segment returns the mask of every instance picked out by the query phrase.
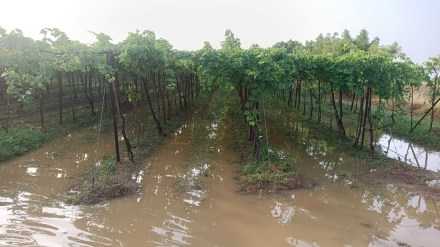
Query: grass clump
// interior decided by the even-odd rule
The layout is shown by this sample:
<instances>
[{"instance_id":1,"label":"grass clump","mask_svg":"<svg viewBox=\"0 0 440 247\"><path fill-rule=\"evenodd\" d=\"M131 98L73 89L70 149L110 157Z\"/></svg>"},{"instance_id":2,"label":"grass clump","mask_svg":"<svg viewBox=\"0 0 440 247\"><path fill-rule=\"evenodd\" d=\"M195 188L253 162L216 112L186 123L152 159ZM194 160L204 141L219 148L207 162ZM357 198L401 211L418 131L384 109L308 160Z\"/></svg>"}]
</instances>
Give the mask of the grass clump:
<instances>
[{"instance_id":1,"label":"grass clump","mask_svg":"<svg viewBox=\"0 0 440 247\"><path fill-rule=\"evenodd\" d=\"M4 161L23 154L35 149L39 147L44 143L51 139L50 134L42 132L38 130L29 129L25 128L13 127L7 132L0 132L0 161Z\"/></svg>"},{"instance_id":2,"label":"grass clump","mask_svg":"<svg viewBox=\"0 0 440 247\"><path fill-rule=\"evenodd\" d=\"M105 175L109 175L116 171L116 161L114 157L110 156L104 156L102 159L98 168L98 173Z\"/></svg>"},{"instance_id":3,"label":"grass clump","mask_svg":"<svg viewBox=\"0 0 440 247\"><path fill-rule=\"evenodd\" d=\"M260 149L260 160L256 161L252 155L246 159L245 164L241 171L239 178L242 191L248 192L267 191L273 192L281 190L303 188L309 188L314 186L314 182L303 177L295 168L295 161L291 158L285 156L283 152L272 150L263 145Z\"/></svg>"}]
</instances>

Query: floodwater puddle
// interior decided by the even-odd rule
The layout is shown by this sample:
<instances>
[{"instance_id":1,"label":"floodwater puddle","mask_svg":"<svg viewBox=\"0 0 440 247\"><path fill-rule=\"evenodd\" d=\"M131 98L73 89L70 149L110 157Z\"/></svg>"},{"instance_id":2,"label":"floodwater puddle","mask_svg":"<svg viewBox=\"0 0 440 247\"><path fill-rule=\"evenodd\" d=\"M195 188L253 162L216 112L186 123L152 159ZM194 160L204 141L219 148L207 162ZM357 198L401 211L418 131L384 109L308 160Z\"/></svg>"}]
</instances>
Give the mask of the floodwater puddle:
<instances>
[{"instance_id":1,"label":"floodwater puddle","mask_svg":"<svg viewBox=\"0 0 440 247\"><path fill-rule=\"evenodd\" d=\"M437 172L440 172L440 152L432 150L419 146L398 138L392 136L388 134L382 134L377 143L381 146L382 150L388 157L399 160L414 166L425 169Z\"/></svg>"},{"instance_id":2,"label":"floodwater puddle","mask_svg":"<svg viewBox=\"0 0 440 247\"><path fill-rule=\"evenodd\" d=\"M69 137L60 139L41 149L0 165L0 245L41 246L271 246L394 246L400 245L421 246L434 246L440 242L440 202L403 192L394 186L368 187L350 180L346 174L362 171L364 167L363 161L348 156L317 137L305 126L295 123L291 125L291 135L285 136L275 126L268 128L269 144L283 156L293 156L301 172L318 183L317 188L288 191L276 194L243 194L237 191L236 176L238 155L230 147L228 128L235 127L210 115L209 107L197 112L191 120L177 131L164 146L155 153L147 163L145 170L132 174L133 179L142 185L137 193L99 205L89 206L69 206L58 201L56 196L62 189L75 182L75 176L87 167L97 163L94 152L96 143L78 145L82 139L81 134L73 134ZM113 151L112 137L104 135L99 154L107 154ZM432 181L432 187L437 185L439 181Z\"/></svg>"}]
</instances>

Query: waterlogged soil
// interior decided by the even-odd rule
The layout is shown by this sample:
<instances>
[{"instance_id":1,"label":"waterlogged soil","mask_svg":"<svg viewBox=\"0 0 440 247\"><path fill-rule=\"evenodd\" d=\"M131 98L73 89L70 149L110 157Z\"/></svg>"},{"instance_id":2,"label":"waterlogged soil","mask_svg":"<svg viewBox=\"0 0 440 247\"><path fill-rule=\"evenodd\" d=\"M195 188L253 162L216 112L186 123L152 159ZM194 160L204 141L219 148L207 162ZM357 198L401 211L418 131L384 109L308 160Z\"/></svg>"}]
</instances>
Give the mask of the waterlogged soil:
<instances>
[{"instance_id":1,"label":"waterlogged soil","mask_svg":"<svg viewBox=\"0 0 440 247\"><path fill-rule=\"evenodd\" d=\"M240 168L238 152L230 145L232 141L228 134L233 126L207 105L195 113L193 118L181 127L169 140L145 165L145 169L132 175L132 179L141 185L139 191L122 198L91 206L67 206L57 199L57 195L67 186L75 183L75 176L81 173L83 169L95 163L93 156L94 144L83 144L80 133L77 138L63 138L42 149L0 165L0 245L39 246L436 246L440 241L440 226L439 201L403 191L392 185L374 186L358 183L347 175L366 171L363 161L348 156L314 135L313 131L291 119L287 119L292 130L290 135L285 135L278 127L268 128L269 144L286 155L294 156L298 167L304 176L312 178L317 184L316 188L294 190L271 194L243 194L237 191L238 182L234 177ZM105 138L100 154L111 153L113 149L111 136ZM54 155L47 158L45 154L53 151Z\"/></svg>"},{"instance_id":2,"label":"waterlogged soil","mask_svg":"<svg viewBox=\"0 0 440 247\"><path fill-rule=\"evenodd\" d=\"M432 171L410 166L408 164L398 161L391 161L380 167L378 167L367 172L359 174L358 177L361 181L371 184L391 184L407 191L413 193L426 197L430 197L438 201L440 200L440 173Z\"/></svg>"}]
</instances>

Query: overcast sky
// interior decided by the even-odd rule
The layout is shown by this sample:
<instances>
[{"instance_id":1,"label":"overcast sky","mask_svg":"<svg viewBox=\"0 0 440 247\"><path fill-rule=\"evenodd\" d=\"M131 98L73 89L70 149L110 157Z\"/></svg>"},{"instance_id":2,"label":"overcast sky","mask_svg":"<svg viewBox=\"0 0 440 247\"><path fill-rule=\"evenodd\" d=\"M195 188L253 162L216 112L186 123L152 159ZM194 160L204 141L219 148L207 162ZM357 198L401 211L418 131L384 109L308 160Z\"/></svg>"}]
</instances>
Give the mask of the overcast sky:
<instances>
[{"instance_id":1,"label":"overcast sky","mask_svg":"<svg viewBox=\"0 0 440 247\"><path fill-rule=\"evenodd\" d=\"M111 36L115 42L122 41L129 32L148 30L154 31L158 37L166 39L177 49L193 50L200 49L205 41L209 41L214 47L218 47L226 29L231 29L240 40L245 48L254 43L267 47L277 42L291 39L303 42L315 39L320 33L324 34L338 32L348 29L354 37L363 27L369 32L371 39L378 35L382 44L388 45L396 41L415 62L421 63L431 57L440 55L440 0L270 0L266 1L256 0L144 0L140 1L130 0L117 1L113 0L0 0L0 26L9 30L17 28L22 29L26 35L40 40L39 30L46 27L56 27L67 33L71 39L89 43L93 41L93 36L87 31L102 32Z\"/></svg>"}]
</instances>

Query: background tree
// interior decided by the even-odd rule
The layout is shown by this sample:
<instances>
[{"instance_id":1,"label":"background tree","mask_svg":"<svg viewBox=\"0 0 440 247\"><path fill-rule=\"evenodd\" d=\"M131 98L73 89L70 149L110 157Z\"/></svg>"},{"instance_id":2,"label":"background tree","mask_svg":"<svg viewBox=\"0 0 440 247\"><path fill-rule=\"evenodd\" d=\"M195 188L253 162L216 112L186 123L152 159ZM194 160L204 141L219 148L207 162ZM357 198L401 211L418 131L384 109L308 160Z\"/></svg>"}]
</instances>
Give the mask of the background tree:
<instances>
[{"instance_id":1,"label":"background tree","mask_svg":"<svg viewBox=\"0 0 440 247\"><path fill-rule=\"evenodd\" d=\"M435 114L435 106L438 102L437 98L440 94L438 87L438 83L440 71L440 56L436 57L434 57L429 59L425 64L426 73L430 76L428 80L427 81L427 85L430 89L431 93L431 115L429 131L431 132L432 130Z\"/></svg>"}]
</instances>

